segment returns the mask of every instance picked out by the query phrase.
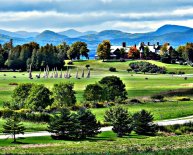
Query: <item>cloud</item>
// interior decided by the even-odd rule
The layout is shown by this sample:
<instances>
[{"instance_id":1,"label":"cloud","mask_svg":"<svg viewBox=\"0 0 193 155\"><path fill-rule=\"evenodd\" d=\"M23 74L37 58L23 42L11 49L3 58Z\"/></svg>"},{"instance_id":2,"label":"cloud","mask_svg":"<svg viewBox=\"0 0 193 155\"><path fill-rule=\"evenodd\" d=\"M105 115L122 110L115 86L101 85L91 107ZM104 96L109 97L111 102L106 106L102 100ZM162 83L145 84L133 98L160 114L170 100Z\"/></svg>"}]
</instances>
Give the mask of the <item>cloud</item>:
<instances>
[{"instance_id":1,"label":"cloud","mask_svg":"<svg viewBox=\"0 0 193 155\"><path fill-rule=\"evenodd\" d=\"M180 23L180 25L186 25L188 26L186 21L193 21L193 2L186 0L175 0L177 1L169 0L151 0L147 1L141 0L97 0L93 1L85 0L7 0L0 5L0 24L2 28L13 30L32 30L30 31L38 30L40 31L46 29L59 30L63 30L69 28L75 28L81 30L92 30L115 29L124 30L129 32L140 31L147 31L155 29L162 24Z\"/></svg>"}]
</instances>

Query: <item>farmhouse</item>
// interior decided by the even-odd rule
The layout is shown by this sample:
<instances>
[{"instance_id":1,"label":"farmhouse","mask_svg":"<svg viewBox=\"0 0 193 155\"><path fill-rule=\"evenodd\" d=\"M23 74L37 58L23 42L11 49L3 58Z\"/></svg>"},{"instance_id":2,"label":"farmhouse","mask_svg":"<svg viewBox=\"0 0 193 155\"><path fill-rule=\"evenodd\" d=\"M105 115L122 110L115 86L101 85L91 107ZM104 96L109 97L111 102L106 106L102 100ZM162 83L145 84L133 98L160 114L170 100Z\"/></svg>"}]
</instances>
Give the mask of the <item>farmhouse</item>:
<instances>
[{"instance_id":1,"label":"farmhouse","mask_svg":"<svg viewBox=\"0 0 193 155\"><path fill-rule=\"evenodd\" d=\"M160 45L160 43L158 41L157 44L151 44L149 41L146 45L144 42L141 42L137 47L137 49L141 52L139 53L144 53L145 46L146 47L148 47L149 51L150 52L158 54L160 54L161 49L163 45ZM171 45L169 44L171 43L167 43L164 45L167 45L167 50L169 55L169 51L172 49L173 49Z\"/></svg>"},{"instance_id":2,"label":"farmhouse","mask_svg":"<svg viewBox=\"0 0 193 155\"><path fill-rule=\"evenodd\" d=\"M117 58L119 54L120 55L123 51L124 53L124 54L123 58L127 58L127 55L130 49L130 47L128 46L126 46L126 42L124 42L123 41L122 46L111 46L111 58Z\"/></svg>"}]
</instances>

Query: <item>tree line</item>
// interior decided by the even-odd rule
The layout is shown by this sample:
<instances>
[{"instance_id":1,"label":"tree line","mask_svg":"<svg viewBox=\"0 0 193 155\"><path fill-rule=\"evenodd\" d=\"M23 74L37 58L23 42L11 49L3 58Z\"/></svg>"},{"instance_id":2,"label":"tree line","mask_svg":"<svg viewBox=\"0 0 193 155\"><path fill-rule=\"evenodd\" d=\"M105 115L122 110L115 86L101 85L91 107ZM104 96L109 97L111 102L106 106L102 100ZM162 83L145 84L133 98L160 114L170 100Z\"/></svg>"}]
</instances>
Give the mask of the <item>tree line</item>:
<instances>
[{"instance_id":1,"label":"tree line","mask_svg":"<svg viewBox=\"0 0 193 155\"><path fill-rule=\"evenodd\" d=\"M19 45L18 45L14 47L7 43L3 45L0 45L0 68L6 68L16 70L20 70L24 71L28 69L31 64L33 70L38 70L42 69L48 65L48 66L52 67L63 68L65 64L64 60L68 59L73 60L71 59L75 59L79 60L81 57L87 57L85 58L89 59L89 50L86 43L77 41L79 42L74 42L71 46L64 42L61 44L57 46L51 45L53 44L48 44L44 46L40 46L40 45L34 42L31 42L27 44Z\"/></svg>"}]
</instances>

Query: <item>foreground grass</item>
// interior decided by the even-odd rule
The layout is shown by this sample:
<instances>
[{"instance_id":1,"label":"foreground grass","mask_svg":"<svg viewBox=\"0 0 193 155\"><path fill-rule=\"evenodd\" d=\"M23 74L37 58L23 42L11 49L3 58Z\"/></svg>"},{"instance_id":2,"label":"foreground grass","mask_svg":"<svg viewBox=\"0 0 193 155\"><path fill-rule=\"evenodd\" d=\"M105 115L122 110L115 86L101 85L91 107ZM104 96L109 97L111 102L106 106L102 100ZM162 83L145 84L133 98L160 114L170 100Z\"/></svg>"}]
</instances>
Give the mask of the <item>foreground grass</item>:
<instances>
[{"instance_id":1,"label":"foreground grass","mask_svg":"<svg viewBox=\"0 0 193 155\"><path fill-rule=\"evenodd\" d=\"M4 140L0 140L0 153L3 154L11 154L9 153L16 154L190 154L193 150L193 135L170 136L166 137L160 136L152 137L144 136L140 136L133 134L127 137L121 138L116 138L115 134L111 132L103 132L95 138L84 140L86 141L66 141L58 140L60 141L53 140L49 137L39 137L33 138L19 139L20 144L11 144L11 139Z\"/></svg>"}]
</instances>

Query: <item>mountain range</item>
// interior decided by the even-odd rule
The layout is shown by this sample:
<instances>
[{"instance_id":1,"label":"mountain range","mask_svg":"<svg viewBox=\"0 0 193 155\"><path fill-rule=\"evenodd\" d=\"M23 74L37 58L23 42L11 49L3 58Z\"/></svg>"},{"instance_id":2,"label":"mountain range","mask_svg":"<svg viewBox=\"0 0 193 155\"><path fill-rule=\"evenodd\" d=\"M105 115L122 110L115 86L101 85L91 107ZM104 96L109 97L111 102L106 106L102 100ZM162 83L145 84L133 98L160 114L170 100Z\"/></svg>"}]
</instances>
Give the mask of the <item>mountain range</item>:
<instances>
[{"instance_id":1,"label":"mountain range","mask_svg":"<svg viewBox=\"0 0 193 155\"><path fill-rule=\"evenodd\" d=\"M77 41L83 41L87 43L90 50L90 55L92 58L95 54L98 44L104 40L110 40L112 45L121 45L123 41L124 42L126 42L128 46L129 45L139 44L141 42L149 42L153 43L160 42L160 44L162 44L166 42L169 42L172 46L177 47L177 46L186 44L188 42L193 42L193 28L183 26L175 25L164 25L153 32L143 33L129 33L117 30L106 30L99 32L93 31L81 32L71 29L66 31L60 32L55 32L48 30L43 31L42 33L34 32L30 32L22 31L12 32L4 30L0 30L0 43L2 44L9 41L11 39L13 39L14 45L22 44L34 41L40 44L40 45L44 45L48 43L51 43L55 45L59 44L64 41L70 44Z\"/></svg>"}]
</instances>

